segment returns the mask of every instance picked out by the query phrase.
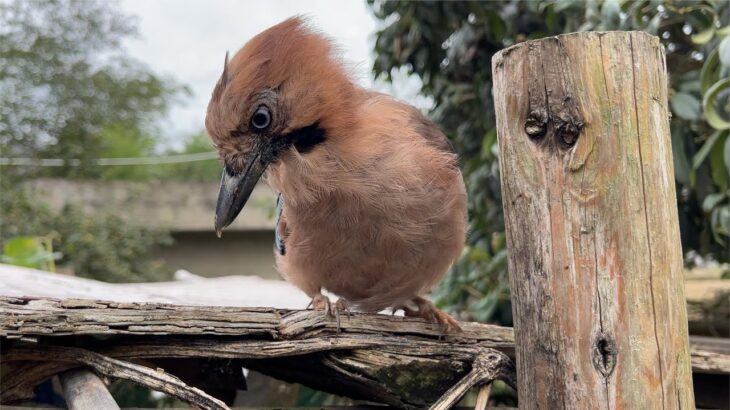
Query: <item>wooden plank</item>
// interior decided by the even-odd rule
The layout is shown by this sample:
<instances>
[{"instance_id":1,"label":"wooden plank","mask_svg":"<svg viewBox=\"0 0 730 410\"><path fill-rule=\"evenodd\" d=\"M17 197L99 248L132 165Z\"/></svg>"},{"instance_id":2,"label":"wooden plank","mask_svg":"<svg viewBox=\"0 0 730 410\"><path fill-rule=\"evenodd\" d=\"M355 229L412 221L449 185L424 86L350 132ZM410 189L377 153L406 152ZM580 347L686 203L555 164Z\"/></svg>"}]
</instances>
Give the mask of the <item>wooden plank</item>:
<instances>
[{"instance_id":1,"label":"wooden plank","mask_svg":"<svg viewBox=\"0 0 730 410\"><path fill-rule=\"evenodd\" d=\"M196 346L197 340L212 336L234 336L238 337L220 345L220 358L238 358L240 346L247 346L249 358L262 358L277 357L292 352L311 353L317 350L319 340L330 340L343 348L362 348L378 344L366 338L348 338L352 335L389 334L415 337L425 342L434 341L463 345L477 345L497 349L514 358L514 333L512 328L476 323L462 323L463 333L444 335L440 328L421 319L357 313L341 318L341 335L336 333L337 324L330 318L310 310L299 311L280 309L177 305L158 303L121 303L95 300L0 297L0 336L12 339L35 338L42 336L93 335L125 335L148 336L147 341L154 342L154 336L185 336L187 341L180 344L179 354L194 355L196 350L205 346ZM724 374L730 373L730 365L724 365L730 357L730 340L720 338L692 337L692 363L694 372L713 372L720 368ZM263 337L267 339L244 340L241 336ZM176 345L172 340L166 345L157 348L171 348ZM707 360L712 356L704 353L718 353L717 360ZM398 341L383 339L385 344Z\"/></svg>"},{"instance_id":2,"label":"wooden plank","mask_svg":"<svg viewBox=\"0 0 730 410\"><path fill-rule=\"evenodd\" d=\"M101 354L107 364L113 361L148 361L159 358L230 360L233 365L246 367L288 381L303 383L317 389L400 407L422 407L433 401L468 373L474 361L483 356L505 372L499 377L514 386L513 366L509 357L489 346L511 351L511 329L488 325L464 324L464 332L445 334L441 327L419 319L367 314L342 315L340 323L320 312L251 308L189 306L147 303L123 303L93 300L16 298L0 297L0 335L11 342L0 357L3 363L19 366L14 377L0 380L0 398L5 403L14 402L28 396L38 382L80 363L86 365ZM66 336L72 336L84 353L65 346ZM481 375L470 383L490 381ZM102 371L113 371L106 365Z\"/></svg>"},{"instance_id":3,"label":"wooden plank","mask_svg":"<svg viewBox=\"0 0 730 410\"><path fill-rule=\"evenodd\" d=\"M695 336L690 336L690 348L696 350L701 351L705 351L723 354L724 355L730 355L730 338L719 337Z\"/></svg>"},{"instance_id":4,"label":"wooden plank","mask_svg":"<svg viewBox=\"0 0 730 410\"><path fill-rule=\"evenodd\" d=\"M268 280L252 276L232 276L216 278L200 278L193 275L193 279L168 282L121 284L114 284L9 265L0 264L0 295L21 297L26 296L67 299L101 299L118 302L153 302L192 305L208 305L246 307L257 306L275 306L281 309L304 309L310 301L305 294L287 282L279 280ZM710 280L685 280L690 330L706 335L727 336L730 313L726 306L708 310L708 306L714 305L723 292L730 293L730 281L714 279ZM719 277L719 270L706 269L698 274L696 269L686 274L704 277Z\"/></svg>"},{"instance_id":5,"label":"wooden plank","mask_svg":"<svg viewBox=\"0 0 730 410\"><path fill-rule=\"evenodd\" d=\"M66 371L60 374L59 377L67 405L70 410L96 410L101 409L118 410L120 409L108 390L106 384L94 373L87 369L79 368Z\"/></svg>"},{"instance_id":6,"label":"wooden plank","mask_svg":"<svg viewBox=\"0 0 730 410\"><path fill-rule=\"evenodd\" d=\"M132 381L154 390L159 391L180 399L203 410L228 410L227 406L221 401L194 387L189 386L175 376L168 374L163 369L153 369L143 366L107 357L98 353L79 348L46 346L35 350L46 358L46 362L59 361L63 363L82 364L105 376ZM68 404L72 410L112 409L119 408L115 402L113 407L102 406L103 402L108 402L111 396L107 398L101 397L98 384L94 379L95 375L88 371L76 372L72 370L68 379L67 372L61 374L65 397L73 399ZM90 387L98 394L90 394L84 390ZM15 361L11 354L7 361ZM34 349L27 349L24 354L28 353Z\"/></svg>"},{"instance_id":7,"label":"wooden plank","mask_svg":"<svg viewBox=\"0 0 730 410\"><path fill-rule=\"evenodd\" d=\"M66 299L99 299L118 302L148 302L247 307L266 306L275 306L279 308L300 309L305 308L310 300L305 294L291 284L282 280L269 280L256 276L231 276L215 278L204 278L193 275L185 275L190 279L165 282L116 284L4 264L0 264L0 295L20 297L27 296Z\"/></svg>"},{"instance_id":8,"label":"wooden plank","mask_svg":"<svg viewBox=\"0 0 730 410\"><path fill-rule=\"evenodd\" d=\"M68 300L0 297L0 333L6 341L0 359L5 365L14 364L16 370L8 373L19 375L0 379L0 398L7 400L27 397L35 383L77 365L59 358L63 355L54 351L73 337L77 345L117 360L153 363L156 358L173 358L184 367L205 360L215 360L221 371L228 362L232 374L243 366L286 380L299 382L328 391L334 390L360 397L380 397L394 405L399 400L414 400L437 397L465 375L474 359L487 349L493 348L510 355L514 355L514 335L512 329L475 323L462 323L463 333L443 334L440 328L420 319L356 313L341 317L339 334L335 320L313 311L194 306L148 303L133 304L93 300ZM693 343L692 363L695 372L730 374L730 354L723 354L728 342L713 338L705 338ZM424 390L413 390L413 379ZM201 329L200 333L192 332L191 328ZM160 327L166 320L169 326Z\"/></svg>"},{"instance_id":9,"label":"wooden plank","mask_svg":"<svg viewBox=\"0 0 730 410\"><path fill-rule=\"evenodd\" d=\"M5 319L0 324L0 337L19 338L23 336L107 335L195 335L266 336L284 340L302 339L335 333L337 329L337 322L320 312L309 310L288 310L284 309L178 305L159 303L124 303L79 299L17 298L0 296L0 313ZM341 317L341 328L349 333L389 333L395 335L411 335L448 341L478 343L484 346L508 351L512 349L513 337L511 328L475 323L463 323L461 333L444 334L440 326L419 319L377 314L355 314Z\"/></svg>"},{"instance_id":10,"label":"wooden plank","mask_svg":"<svg viewBox=\"0 0 730 410\"><path fill-rule=\"evenodd\" d=\"M573 33L524 43L499 52L493 60L494 92L500 150L502 191L508 247L510 251L509 265L516 336L520 408L631 408L694 409L680 245L668 123L667 82L664 54L658 39L641 32Z\"/></svg>"}]
</instances>

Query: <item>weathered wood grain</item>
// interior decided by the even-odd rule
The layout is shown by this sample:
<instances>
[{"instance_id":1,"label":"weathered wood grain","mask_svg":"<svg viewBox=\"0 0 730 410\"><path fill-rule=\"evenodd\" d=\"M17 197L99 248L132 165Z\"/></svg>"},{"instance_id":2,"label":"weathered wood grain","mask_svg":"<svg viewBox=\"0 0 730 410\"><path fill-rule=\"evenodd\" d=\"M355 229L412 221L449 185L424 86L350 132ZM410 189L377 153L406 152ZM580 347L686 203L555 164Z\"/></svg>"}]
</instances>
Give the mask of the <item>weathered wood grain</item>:
<instances>
[{"instance_id":1,"label":"weathered wood grain","mask_svg":"<svg viewBox=\"0 0 730 410\"><path fill-rule=\"evenodd\" d=\"M516 338L520 408L671 409L694 409L676 201L668 121L667 82L664 53L658 39L641 32L577 33L522 43L498 53L493 60L494 92L500 151L502 187Z\"/></svg>"},{"instance_id":2,"label":"weathered wood grain","mask_svg":"<svg viewBox=\"0 0 730 410\"><path fill-rule=\"evenodd\" d=\"M266 340L296 340L336 334L337 324L333 318L311 310L291 310L268 308L253 308L176 305L160 303L124 303L78 299L21 298L0 296L0 336L11 339L20 337L84 335L187 335L244 336ZM462 333L444 333L440 326L418 319L395 316L372 314L354 314L341 316L340 325L343 334L385 334L451 342L476 344L510 352L513 347L513 334L511 328L475 323L462 323Z\"/></svg>"},{"instance_id":3,"label":"weathered wood grain","mask_svg":"<svg viewBox=\"0 0 730 410\"><path fill-rule=\"evenodd\" d=\"M143 362L159 358L232 360L239 370L241 365L284 380L302 383L318 389L404 408L423 407L434 401L471 371L475 360L488 360L492 371L488 375L462 381L461 386L467 390L475 384L492 381L488 377L495 374L512 386L516 385L513 365L508 356L491 347L511 351L512 332L509 328L466 323L462 334L444 334L440 327L420 320L382 315L355 314L341 317L340 333L335 320L313 311L187 306L148 303L134 304L84 300L66 300L0 297L0 334L8 343L0 356L3 365L15 366L13 375L0 381L0 398L3 403L14 402L28 397L35 385L53 375L81 364L91 366L84 358L100 356L110 360ZM74 349L70 359L53 349L68 349L69 340L88 355L80 355Z\"/></svg>"},{"instance_id":4,"label":"weathered wood grain","mask_svg":"<svg viewBox=\"0 0 730 410\"><path fill-rule=\"evenodd\" d=\"M491 382L504 373L497 358L499 357L487 354L479 357L474 363L470 372L461 380L445 393L431 406L430 410L449 410L467 393L469 389L476 385L481 385L478 395L477 403L475 409L482 409L486 408Z\"/></svg>"},{"instance_id":5,"label":"weathered wood grain","mask_svg":"<svg viewBox=\"0 0 730 410\"><path fill-rule=\"evenodd\" d=\"M81 364L92 368L97 372L106 376L133 381L157 391L163 392L192 404L201 409L210 410L225 410L229 408L221 401L196 388L189 386L176 377L167 373L161 369L154 369L120 360L107 357L101 354L84 349L58 346L44 346L40 347L28 347L14 351L6 357L9 362L21 360L63 363L71 366ZM104 409L109 407L79 407L80 410L87 409ZM19 375L16 377L6 377L10 379L18 379L23 376ZM76 383L74 387L79 388L84 387ZM93 404L89 401L83 404Z\"/></svg>"},{"instance_id":6,"label":"weathered wood grain","mask_svg":"<svg viewBox=\"0 0 730 410\"><path fill-rule=\"evenodd\" d=\"M202 348L198 343L208 346L207 336L238 336L234 339L219 341L216 353L222 358L234 358L245 352L248 358L267 358L299 353L315 353L323 340L334 348L351 349L396 345L409 345L412 338L425 342L436 342L435 349L443 343L454 342L455 346L477 344L499 350L514 357L514 334L512 328L474 323L462 323L463 332L458 334L443 334L439 327L419 319L381 315L357 314L341 317L342 333L336 334L336 324L332 319L310 310L299 311L268 308L251 308L175 305L160 303L123 303L76 299L16 298L0 296L0 336L11 339L81 335L177 336L177 339L165 339L145 338L143 342L135 341L137 347L148 346L128 354L142 354L145 350L157 354L164 349L176 349L177 353L192 357ZM716 338L692 337L693 352L718 352L720 357L730 357L730 341ZM693 371L704 371L701 359L695 363L693 353ZM380 334L381 338L369 338L369 334ZM729 366L721 368L724 373L730 373ZM124 344L117 343L117 348L122 351ZM179 336L197 336L182 340ZM240 335L250 337L241 341ZM400 339L399 334L409 338Z\"/></svg>"},{"instance_id":7,"label":"weathered wood grain","mask_svg":"<svg viewBox=\"0 0 730 410\"><path fill-rule=\"evenodd\" d=\"M469 323L462 323L463 333L443 335L437 327L418 319L379 315L357 314L342 317L340 334L334 320L314 311L296 311L269 309L192 306L148 303L128 304L100 301L0 297L0 335L4 341L0 364L14 367L2 374L21 375L0 380L0 397L3 403L29 397L35 384L53 375L83 363L64 360L48 360L50 351L38 350L39 345L72 345L118 360L149 363L161 358L173 358L183 366L198 366L201 360L215 360L224 372L226 362L232 366L228 371L233 375L241 365L285 380L304 383L312 387L357 397L376 398L380 401L398 406L436 400L470 371L475 358L492 348L514 355L514 336L511 328ZM698 338L692 342L692 363L694 372L730 374L730 341L711 338ZM231 380L231 387L237 387L241 380ZM501 377L509 379L511 373L507 372ZM161 329L160 322L168 325Z\"/></svg>"}]
</instances>

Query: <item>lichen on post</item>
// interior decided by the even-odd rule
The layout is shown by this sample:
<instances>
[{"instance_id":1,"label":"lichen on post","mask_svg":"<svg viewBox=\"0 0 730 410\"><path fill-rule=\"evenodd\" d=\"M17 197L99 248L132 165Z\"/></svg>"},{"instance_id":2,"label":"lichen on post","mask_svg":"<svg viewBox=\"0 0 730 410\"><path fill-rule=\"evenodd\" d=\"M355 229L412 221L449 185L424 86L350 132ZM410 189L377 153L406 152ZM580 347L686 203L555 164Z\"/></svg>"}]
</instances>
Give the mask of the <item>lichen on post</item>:
<instances>
[{"instance_id":1,"label":"lichen on post","mask_svg":"<svg viewBox=\"0 0 730 410\"><path fill-rule=\"evenodd\" d=\"M494 93L500 151L503 204L509 253L510 280L515 327L520 408L694 409L676 198L670 139L665 53L657 38L641 32L575 33L522 43L498 53L493 60Z\"/></svg>"}]
</instances>

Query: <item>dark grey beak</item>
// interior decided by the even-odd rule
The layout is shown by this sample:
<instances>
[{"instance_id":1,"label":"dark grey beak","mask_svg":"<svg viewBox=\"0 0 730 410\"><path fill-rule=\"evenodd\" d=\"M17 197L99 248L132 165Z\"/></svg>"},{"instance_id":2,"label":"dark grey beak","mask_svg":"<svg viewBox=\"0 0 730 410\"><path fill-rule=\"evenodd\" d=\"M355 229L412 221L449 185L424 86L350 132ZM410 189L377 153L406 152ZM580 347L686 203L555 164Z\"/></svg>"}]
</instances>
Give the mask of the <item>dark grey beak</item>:
<instances>
[{"instance_id":1,"label":"dark grey beak","mask_svg":"<svg viewBox=\"0 0 730 410\"><path fill-rule=\"evenodd\" d=\"M216 233L220 237L223 229L231 224L241 211L259 180L269 165L277 160L280 154L291 147L304 154L325 140L325 131L315 122L312 125L295 130L290 133L273 138L258 141L247 155L243 171L238 171L227 163L224 168L216 210L215 227Z\"/></svg>"},{"instance_id":2,"label":"dark grey beak","mask_svg":"<svg viewBox=\"0 0 730 410\"><path fill-rule=\"evenodd\" d=\"M232 223L241 211L251 194L253 190L269 164L269 161L263 160L260 150L254 149L249 155L246 161L245 168L241 171L235 171L227 165L224 167L216 209L215 228L217 236L220 237L223 229Z\"/></svg>"}]
</instances>

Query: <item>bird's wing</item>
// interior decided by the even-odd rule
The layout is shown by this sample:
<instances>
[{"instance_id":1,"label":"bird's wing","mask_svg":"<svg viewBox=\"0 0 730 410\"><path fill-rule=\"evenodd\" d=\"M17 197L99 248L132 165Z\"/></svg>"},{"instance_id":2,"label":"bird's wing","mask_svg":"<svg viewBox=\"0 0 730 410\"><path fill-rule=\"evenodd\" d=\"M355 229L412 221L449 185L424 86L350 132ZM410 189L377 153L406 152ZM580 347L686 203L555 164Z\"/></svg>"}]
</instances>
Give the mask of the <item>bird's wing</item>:
<instances>
[{"instance_id":1,"label":"bird's wing","mask_svg":"<svg viewBox=\"0 0 730 410\"><path fill-rule=\"evenodd\" d=\"M283 197L281 193L277 194L276 207L276 217L275 240L275 246L280 255L284 256L285 252L285 243L284 241L287 235L287 230L286 219L283 213L284 201Z\"/></svg>"}]
</instances>

